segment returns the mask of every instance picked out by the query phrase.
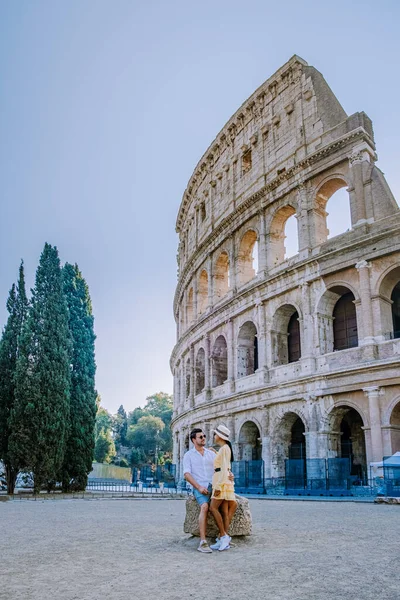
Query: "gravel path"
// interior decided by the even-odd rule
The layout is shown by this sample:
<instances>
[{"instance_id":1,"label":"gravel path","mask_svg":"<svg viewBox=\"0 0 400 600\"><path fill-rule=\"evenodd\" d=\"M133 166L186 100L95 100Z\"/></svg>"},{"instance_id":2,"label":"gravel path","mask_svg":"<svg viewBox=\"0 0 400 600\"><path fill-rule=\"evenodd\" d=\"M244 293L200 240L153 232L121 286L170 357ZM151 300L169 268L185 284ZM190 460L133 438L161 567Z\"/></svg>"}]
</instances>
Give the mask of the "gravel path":
<instances>
[{"instance_id":1,"label":"gravel path","mask_svg":"<svg viewBox=\"0 0 400 600\"><path fill-rule=\"evenodd\" d=\"M238 540L236 547L226 552L207 555L195 552L198 541L182 533L185 504L180 500L65 500L32 502L27 500L0 503L1 558L0 563L0 598L12 600L118 600L214 598L265 600L400 600L400 507L371 504L250 500L255 534L245 540Z\"/></svg>"}]
</instances>

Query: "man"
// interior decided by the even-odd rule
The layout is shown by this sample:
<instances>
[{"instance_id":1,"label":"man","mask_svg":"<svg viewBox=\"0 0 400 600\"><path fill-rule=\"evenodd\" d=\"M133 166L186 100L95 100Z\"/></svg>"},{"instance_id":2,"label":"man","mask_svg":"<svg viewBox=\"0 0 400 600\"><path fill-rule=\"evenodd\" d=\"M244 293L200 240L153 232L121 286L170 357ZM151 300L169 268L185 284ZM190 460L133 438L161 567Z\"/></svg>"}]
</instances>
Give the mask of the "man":
<instances>
[{"instance_id":1,"label":"man","mask_svg":"<svg viewBox=\"0 0 400 600\"><path fill-rule=\"evenodd\" d=\"M201 428L194 428L190 434L190 439L193 444L193 448L186 452L183 459L183 474L185 479L193 488L193 493L196 500L200 506L199 525L200 535L200 542L197 550L204 553L211 553L212 551L206 540L206 531L207 519L212 490L211 484L214 472L214 468L215 450L206 448L206 437ZM215 549L218 549L219 543L217 542ZM223 518L227 516L222 514Z\"/></svg>"}]
</instances>

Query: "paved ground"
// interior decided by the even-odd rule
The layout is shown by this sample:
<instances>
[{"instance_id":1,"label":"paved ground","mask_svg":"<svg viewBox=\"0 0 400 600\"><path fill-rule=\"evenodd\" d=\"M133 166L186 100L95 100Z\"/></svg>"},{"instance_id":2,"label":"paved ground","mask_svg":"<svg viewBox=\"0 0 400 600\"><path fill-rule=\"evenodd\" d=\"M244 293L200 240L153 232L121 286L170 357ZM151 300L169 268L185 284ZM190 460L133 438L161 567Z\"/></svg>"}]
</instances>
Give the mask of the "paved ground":
<instances>
[{"instance_id":1,"label":"paved ground","mask_svg":"<svg viewBox=\"0 0 400 600\"><path fill-rule=\"evenodd\" d=\"M251 500L255 534L227 552L203 555L195 551L197 540L183 534L184 500L81 500L31 501L0 502L0 598L15 600L115 600L157 598L161 600L225 598L231 600L400 600L400 507L370 504Z\"/></svg>"}]
</instances>

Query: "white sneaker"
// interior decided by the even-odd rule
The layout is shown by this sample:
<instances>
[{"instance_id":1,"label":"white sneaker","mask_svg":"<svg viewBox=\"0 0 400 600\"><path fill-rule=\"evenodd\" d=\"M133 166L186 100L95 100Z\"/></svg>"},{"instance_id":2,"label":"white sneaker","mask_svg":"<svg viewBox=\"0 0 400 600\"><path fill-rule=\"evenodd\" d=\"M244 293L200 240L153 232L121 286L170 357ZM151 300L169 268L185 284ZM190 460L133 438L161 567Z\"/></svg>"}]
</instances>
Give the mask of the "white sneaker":
<instances>
[{"instance_id":1,"label":"white sneaker","mask_svg":"<svg viewBox=\"0 0 400 600\"><path fill-rule=\"evenodd\" d=\"M207 541L201 541L197 549L199 552L206 553L212 553L212 550L208 544Z\"/></svg>"},{"instance_id":2,"label":"white sneaker","mask_svg":"<svg viewBox=\"0 0 400 600\"><path fill-rule=\"evenodd\" d=\"M211 550L219 550L221 543L221 542L220 538L216 538L216 543L210 546Z\"/></svg>"},{"instance_id":3,"label":"white sneaker","mask_svg":"<svg viewBox=\"0 0 400 600\"><path fill-rule=\"evenodd\" d=\"M225 535L220 538L220 545L218 550L221 551L228 549L231 539L229 535Z\"/></svg>"}]
</instances>

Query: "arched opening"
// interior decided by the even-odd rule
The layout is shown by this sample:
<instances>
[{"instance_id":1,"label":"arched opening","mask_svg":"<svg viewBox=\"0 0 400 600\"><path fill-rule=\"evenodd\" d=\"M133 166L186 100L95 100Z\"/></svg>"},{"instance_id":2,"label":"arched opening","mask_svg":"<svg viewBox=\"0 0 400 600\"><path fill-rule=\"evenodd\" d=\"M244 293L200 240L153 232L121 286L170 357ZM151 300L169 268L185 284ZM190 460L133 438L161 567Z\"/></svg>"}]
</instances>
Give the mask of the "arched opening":
<instances>
[{"instance_id":1,"label":"arched opening","mask_svg":"<svg viewBox=\"0 0 400 600\"><path fill-rule=\"evenodd\" d=\"M320 354L324 354L338 350L353 347L358 345L358 333L355 302L354 294L346 287L342 285L336 285L327 290L320 299L317 309L317 326L319 342L319 348ZM343 297L344 299L339 305L339 302Z\"/></svg>"},{"instance_id":2,"label":"arched opening","mask_svg":"<svg viewBox=\"0 0 400 600\"><path fill-rule=\"evenodd\" d=\"M297 254L298 250L298 243L297 220L294 216L296 212L292 206L287 205L276 212L271 222L269 234L269 241L267 249L267 256L268 266L272 268L280 264L290 255ZM291 216L293 218L288 225L288 229L286 229L286 225ZM285 238L287 238L286 247L285 246ZM297 225L294 227L294 222Z\"/></svg>"},{"instance_id":3,"label":"arched opening","mask_svg":"<svg viewBox=\"0 0 400 600\"><path fill-rule=\"evenodd\" d=\"M391 453L393 454L400 451L400 400L395 406L392 412L390 420L391 444Z\"/></svg>"},{"instance_id":4,"label":"arched opening","mask_svg":"<svg viewBox=\"0 0 400 600\"><path fill-rule=\"evenodd\" d=\"M227 379L228 364L227 363L227 344L224 336L220 334L217 338L214 345L211 357L212 361L212 386L216 387L223 384Z\"/></svg>"},{"instance_id":5,"label":"arched opening","mask_svg":"<svg viewBox=\"0 0 400 600\"><path fill-rule=\"evenodd\" d=\"M271 331L272 341L272 356L274 366L285 364L299 360L301 356L301 345L300 332L299 315L297 309L292 305L283 305L276 312L273 321L273 327Z\"/></svg>"},{"instance_id":6,"label":"arched opening","mask_svg":"<svg viewBox=\"0 0 400 600\"><path fill-rule=\"evenodd\" d=\"M200 348L197 354L196 360L195 377L196 375L195 388L195 393L198 394L202 392L205 386L205 352L203 348Z\"/></svg>"},{"instance_id":7,"label":"arched opening","mask_svg":"<svg viewBox=\"0 0 400 600\"><path fill-rule=\"evenodd\" d=\"M292 214L287 220L285 224L284 232L285 254L284 256L285 260L291 257L296 255L299 251L298 230L298 225L296 215Z\"/></svg>"},{"instance_id":8,"label":"arched opening","mask_svg":"<svg viewBox=\"0 0 400 600\"><path fill-rule=\"evenodd\" d=\"M186 453L189 449L190 443L190 438L189 434L190 433L186 434L184 442L184 447Z\"/></svg>"},{"instance_id":9,"label":"arched opening","mask_svg":"<svg viewBox=\"0 0 400 600\"><path fill-rule=\"evenodd\" d=\"M393 338L400 338L400 282L398 282L394 288L392 294L391 293L392 309L393 333Z\"/></svg>"},{"instance_id":10,"label":"arched opening","mask_svg":"<svg viewBox=\"0 0 400 600\"><path fill-rule=\"evenodd\" d=\"M253 279L257 275L258 265L258 255L257 257L257 261L255 261L255 254L256 245L258 251L257 235L255 231L249 229L245 234L241 240L238 255L238 277L239 285L243 285Z\"/></svg>"},{"instance_id":11,"label":"arched opening","mask_svg":"<svg viewBox=\"0 0 400 600\"><path fill-rule=\"evenodd\" d=\"M242 325L239 331L237 346L237 377L240 378L253 374L258 368L258 345L257 330L254 324L250 320Z\"/></svg>"},{"instance_id":12,"label":"arched opening","mask_svg":"<svg viewBox=\"0 0 400 600\"><path fill-rule=\"evenodd\" d=\"M358 346L358 333L356 311L354 294L351 292L347 292L341 296L339 300L336 303L333 312L333 342L334 350L341 350Z\"/></svg>"},{"instance_id":13,"label":"arched opening","mask_svg":"<svg viewBox=\"0 0 400 600\"><path fill-rule=\"evenodd\" d=\"M273 433L272 447L274 448L273 461L274 470L277 477L286 477L294 485L300 477L302 486L304 483L306 464L306 452L305 425L302 419L295 412L288 412L284 416Z\"/></svg>"},{"instance_id":14,"label":"arched opening","mask_svg":"<svg viewBox=\"0 0 400 600\"><path fill-rule=\"evenodd\" d=\"M400 266L396 266L385 275L379 287L379 296L381 323L381 330L384 339L400 338Z\"/></svg>"},{"instance_id":15,"label":"arched opening","mask_svg":"<svg viewBox=\"0 0 400 600\"><path fill-rule=\"evenodd\" d=\"M338 458L345 459L346 468L348 473L355 483L365 482L368 478L366 452L364 429L364 424L361 416L357 410L348 406L341 406L334 409L331 414L330 432L330 452Z\"/></svg>"},{"instance_id":16,"label":"arched opening","mask_svg":"<svg viewBox=\"0 0 400 600\"><path fill-rule=\"evenodd\" d=\"M240 430L238 444L238 460L244 460L248 461L257 460L261 460L262 456L262 448L261 437L259 429L255 423L251 421L246 421L243 425Z\"/></svg>"},{"instance_id":17,"label":"arched opening","mask_svg":"<svg viewBox=\"0 0 400 600\"><path fill-rule=\"evenodd\" d=\"M188 292L187 299L186 313L187 317L187 324L188 326L192 324L193 320L193 305L194 295L193 288L191 287Z\"/></svg>"},{"instance_id":18,"label":"arched opening","mask_svg":"<svg viewBox=\"0 0 400 600\"><path fill-rule=\"evenodd\" d=\"M302 420L299 416L294 422L291 428L291 435L288 453L290 459L300 459L305 460L306 456L306 442L304 434L305 434L305 427Z\"/></svg>"},{"instance_id":19,"label":"arched opening","mask_svg":"<svg viewBox=\"0 0 400 600\"><path fill-rule=\"evenodd\" d=\"M296 311L290 318L288 326L288 363L299 361L301 354L300 329L298 312Z\"/></svg>"},{"instance_id":20,"label":"arched opening","mask_svg":"<svg viewBox=\"0 0 400 600\"><path fill-rule=\"evenodd\" d=\"M347 184L343 179L337 178L333 178L326 182L319 190L316 197L316 205L315 216L316 220L315 225L316 230L315 235L317 245L323 243L328 239L334 237L351 229L352 227L350 200L347 188Z\"/></svg>"},{"instance_id":21,"label":"arched opening","mask_svg":"<svg viewBox=\"0 0 400 600\"><path fill-rule=\"evenodd\" d=\"M185 397L189 399L190 394L191 380L191 371L190 358L188 358L186 362L185 369Z\"/></svg>"},{"instance_id":22,"label":"arched opening","mask_svg":"<svg viewBox=\"0 0 400 600\"><path fill-rule=\"evenodd\" d=\"M229 258L227 252L223 251L220 255L217 260L215 266L214 282L215 296L217 301L228 293L229 289Z\"/></svg>"},{"instance_id":23,"label":"arched opening","mask_svg":"<svg viewBox=\"0 0 400 600\"><path fill-rule=\"evenodd\" d=\"M206 270L202 270L200 274L198 286L198 308L199 316L205 312L208 305L208 274Z\"/></svg>"}]
</instances>

